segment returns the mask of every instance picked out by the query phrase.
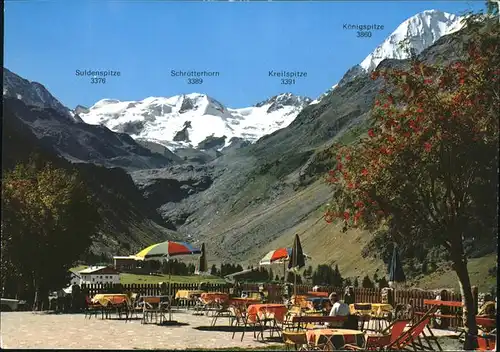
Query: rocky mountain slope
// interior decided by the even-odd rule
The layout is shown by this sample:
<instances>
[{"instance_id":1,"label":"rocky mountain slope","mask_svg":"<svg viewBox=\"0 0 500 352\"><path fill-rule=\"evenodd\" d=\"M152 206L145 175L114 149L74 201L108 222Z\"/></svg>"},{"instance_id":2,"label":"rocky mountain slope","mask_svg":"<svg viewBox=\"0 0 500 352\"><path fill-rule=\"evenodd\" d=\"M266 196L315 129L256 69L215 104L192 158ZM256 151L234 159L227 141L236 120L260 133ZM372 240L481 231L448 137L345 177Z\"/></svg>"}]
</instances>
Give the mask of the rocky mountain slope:
<instances>
[{"instance_id":1,"label":"rocky mountain slope","mask_svg":"<svg viewBox=\"0 0 500 352\"><path fill-rule=\"evenodd\" d=\"M157 143L173 149L194 147L200 149L221 149L230 145L235 138L239 138L254 142L264 135L271 133L278 129L286 127L292 122L303 107L308 105L311 100L288 93L276 96L259 103L252 107L237 109L228 108L216 100L204 94L194 93L165 98L161 97L152 97L139 101L122 101L106 99L100 101L86 111L81 111L80 115L87 124L104 125L114 131L126 133L135 138ZM209 145L205 142L211 139L217 139L217 143Z\"/></svg>"},{"instance_id":2,"label":"rocky mountain slope","mask_svg":"<svg viewBox=\"0 0 500 352\"><path fill-rule=\"evenodd\" d=\"M4 68L4 97L10 100L9 104L13 107L12 112L20 119L30 127L32 131L42 142L55 148L60 155L74 162L90 162L110 167L121 167L132 170L142 168L161 167L174 163L176 158L171 155L154 153L137 143L127 133L116 133L103 126L88 125L81 120L78 114L69 111L38 82L30 82Z\"/></svg>"},{"instance_id":3,"label":"rocky mountain slope","mask_svg":"<svg viewBox=\"0 0 500 352\"><path fill-rule=\"evenodd\" d=\"M155 209L147 202L134 184L130 176L122 168L108 168L88 163L80 163L72 164L67 160L60 157L57 148L36 136L31 127L19 116L45 116L45 114L57 114L52 109L48 112L38 107L28 107L20 99L4 98L4 107L2 123L3 130L2 149L2 170L6 171L21 162L27 161L32 153L36 153L44 160L66 169L76 168L83 177L88 188L96 196L99 206L99 212L103 219L98 236L92 247L92 253L97 254L103 254L107 256L134 253L148 245L155 242L177 237L176 233L166 228L167 224L159 217Z\"/></svg>"},{"instance_id":4,"label":"rocky mountain slope","mask_svg":"<svg viewBox=\"0 0 500 352\"><path fill-rule=\"evenodd\" d=\"M360 72L357 76L340 85L315 104L307 105L289 126L263 137L253 144L224 155L207 165L203 165L193 170L187 170L185 165L175 166L162 171L143 170L132 173L132 177L151 198L162 192L163 184L190 174L190 185L186 186L187 196L171 198L164 204L156 203L163 217L176 219L176 227L179 232L190 235L193 240L207 242L211 258L228 258L232 261L244 261L255 264L263 254L277 246L291 245L294 233L299 233L303 241L303 249L313 256L312 263L336 262L347 275L360 275L367 267L374 271L386 267L381 259L369 257L364 249L369 237L361 231L350 231L344 235L337 227L323 223L321 208L328 202L331 191L322 179L332 164L333 151L330 147L336 141L349 142L359 137L369 126L368 118L375 98L382 86L381 80L372 80L367 72ZM460 41L468 35L465 29L459 32L444 36L420 53L419 57L424 61L448 63L463 55ZM379 67L409 67L409 60L386 59L379 63ZM192 186L198 182L204 184L203 189ZM209 178L211 182L202 182L203 177ZM162 200L166 199L161 196L155 199Z\"/></svg>"}]
</instances>

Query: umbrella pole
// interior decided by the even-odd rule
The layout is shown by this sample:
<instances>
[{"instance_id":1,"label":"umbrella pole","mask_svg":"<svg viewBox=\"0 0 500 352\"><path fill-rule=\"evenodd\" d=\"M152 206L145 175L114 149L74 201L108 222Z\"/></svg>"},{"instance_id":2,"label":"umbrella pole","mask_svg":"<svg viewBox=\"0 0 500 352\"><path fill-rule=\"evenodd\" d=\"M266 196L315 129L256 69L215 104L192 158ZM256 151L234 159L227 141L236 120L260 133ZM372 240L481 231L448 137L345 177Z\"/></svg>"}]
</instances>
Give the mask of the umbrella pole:
<instances>
[{"instance_id":1,"label":"umbrella pole","mask_svg":"<svg viewBox=\"0 0 500 352\"><path fill-rule=\"evenodd\" d=\"M172 315L171 308L172 304L171 295L171 268L169 264L169 299L169 321L172 321Z\"/></svg>"},{"instance_id":2,"label":"umbrella pole","mask_svg":"<svg viewBox=\"0 0 500 352\"><path fill-rule=\"evenodd\" d=\"M283 280L283 284L286 284L286 260L283 261L284 275Z\"/></svg>"},{"instance_id":3,"label":"umbrella pole","mask_svg":"<svg viewBox=\"0 0 500 352\"><path fill-rule=\"evenodd\" d=\"M296 298L296 290L297 278L297 274L298 273L294 272L294 295Z\"/></svg>"}]
</instances>

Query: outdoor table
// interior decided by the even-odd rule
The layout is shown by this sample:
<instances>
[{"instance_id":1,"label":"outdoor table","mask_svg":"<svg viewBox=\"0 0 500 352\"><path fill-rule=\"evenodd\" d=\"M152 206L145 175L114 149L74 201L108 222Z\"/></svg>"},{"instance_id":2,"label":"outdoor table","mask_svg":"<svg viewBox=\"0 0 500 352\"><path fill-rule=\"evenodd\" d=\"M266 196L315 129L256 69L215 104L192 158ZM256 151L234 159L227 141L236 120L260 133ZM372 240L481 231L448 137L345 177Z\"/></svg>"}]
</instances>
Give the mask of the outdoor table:
<instances>
[{"instance_id":1,"label":"outdoor table","mask_svg":"<svg viewBox=\"0 0 500 352\"><path fill-rule=\"evenodd\" d=\"M283 323L288 310L286 305L282 304L253 304L248 307L247 313L249 317L256 316L258 321L262 323L262 337L267 321L273 320L273 323L271 334L275 330L278 322Z\"/></svg>"},{"instance_id":2,"label":"outdoor table","mask_svg":"<svg viewBox=\"0 0 500 352\"><path fill-rule=\"evenodd\" d=\"M346 329L315 329L306 331L307 339L310 343L315 345L331 343L335 349L339 350L346 344L351 344L356 345L361 348L364 346L365 339L365 335L362 331Z\"/></svg>"},{"instance_id":3,"label":"outdoor table","mask_svg":"<svg viewBox=\"0 0 500 352\"><path fill-rule=\"evenodd\" d=\"M199 296L206 291L198 290L178 290L175 296L176 299L183 299L190 300L194 298L193 296Z\"/></svg>"},{"instance_id":4,"label":"outdoor table","mask_svg":"<svg viewBox=\"0 0 500 352\"><path fill-rule=\"evenodd\" d=\"M309 302L308 306L309 307L307 308L314 309L317 307L324 307L324 304L330 302L328 298L322 297L310 297L305 301Z\"/></svg>"},{"instance_id":5,"label":"outdoor table","mask_svg":"<svg viewBox=\"0 0 500 352\"><path fill-rule=\"evenodd\" d=\"M125 294L97 294L92 298L91 302L94 303L98 303L105 307L109 304L113 305L117 305L125 303L130 303L130 298Z\"/></svg>"},{"instance_id":6,"label":"outdoor table","mask_svg":"<svg viewBox=\"0 0 500 352\"><path fill-rule=\"evenodd\" d=\"M293 304L301 307L302 308L307 309L308 307L308 302L307 300L308 296L304 295L293 295L291 298L291 300Z\"/></svg>"},{"instance_id":7,"label":"outdoor table","mask_svg":"<svg viewBox=\"0 0 500 352\"><path fill-rule=\"evenodd\" d=\"M271 316L276 320L283 323L286 313L287 313L287 309L286 305L282 304L253 304L248 307L248 315L256 315L260 318L263 317L269 318Z\"/></svg>"},{"instance_id":8,"label":"outdoor table","mask_svg":"<svg viewBox=\"0 0 500 352\"><path fill-rule=\"evenodd\" d=\"M311 291L313 292L308 292L307 295L311 297L323 297L328 298L329 296L328 292L317 292Z\"/></svg>"},{"instance_id":9,"label":"outdoor table","mask_svg":"<svg viewBox=\"0 0 500 352\"><path fill-rule=\"evenodd\" d=\"M359 313L360 314L365 314L380 315L380 313L387 312L391 312L393 309L392 305L383 303L356 303L356 305L371 305L371 310L367 311L363 310L356 310L355 308L355 304L351 304L349 305L350 313L353 314Z\"/></svg>"},{"instance_id":10,"label":"outdoor table","mask_svg":"<svg viewBox=\"0 0 500 352\"><path fill-rule=\"evenodd\" d=\"M358 303L349 305L350 315L358 315L360 318L360 326L361 330L372 330L376 332L380 332L384 330L389 324L390 318L390 314L393 309L392 305L384 303ZM369 306L369 309L360 309L360 306ZM365 323L367 323L367 327L365 329ZM375 324L370 324L373 322Z\"/></svg>"},{"instance_id":11,"label":"outdoor table","mask_svg":"<svg viewBox=\"0 0 500 352\"><path fill-rule=\"evenodd\" d=\"M200 297L206 304L213 303L219 301L227 301L229 298L229 294L225 293L217 292L205 292L200 295Z\"/></svg>"},{"instance_id":12,"label":"outdoor table","mask_svg":"<svg viewBox=\"0 0 500 352\"><path fill-rule=\"evenodd\" d=\"M261 302L261 300L260 299L250 298L232 297L234 298L229 298L229 304L236 305L244 305L249 306L247 305L257 304Z\"/></svg>"},{"instance_id":13,"label":"outdoor table","mask_svg":"<svg viewBox=\"0 0 500 352\"><path fill-rule=\"evenodd\" d=\"M186 309L189 309L189 302L196 302L196 300L201 294L205 292L206 291L198 290L178 290L175 295L175 299L176 299L178 303L177 304L178 306L181 301L183 302L187 302L186 307Z\"/></svg>"}]
</instances>

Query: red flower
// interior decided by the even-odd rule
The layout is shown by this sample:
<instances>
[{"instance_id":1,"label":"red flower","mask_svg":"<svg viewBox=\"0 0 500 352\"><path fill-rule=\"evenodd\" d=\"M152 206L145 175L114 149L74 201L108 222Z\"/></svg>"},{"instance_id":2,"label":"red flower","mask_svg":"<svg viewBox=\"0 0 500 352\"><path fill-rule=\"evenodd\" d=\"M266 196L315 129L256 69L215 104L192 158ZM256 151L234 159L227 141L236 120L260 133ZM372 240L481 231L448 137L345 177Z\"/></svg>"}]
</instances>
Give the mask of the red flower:
<instances>
[{"instance_id":1,"label":"red flower","mask_svg":"<svg viewBox=\"0 0 500 352\"><path fill-rule=\"evenodd\" d=\"M349 220L350 216L349 212L347 211L346 210L343 214L343 216L345 220Z\"/></svg>"},{"instance_id":2,"label":"red flower","mask_svg":"<svg viewBox=\"0 0 500 352\"><path fill-rule=\"evenodd\" d=\"M371 128L368 132L369 137L373 138L375 135L374 131L373 131Z\"/></svg>"},{"instance_id":3,"label":"red flower","mask_svg":"<svg viewBox=\"0 0 500 352\"><path fill-rule=\"evenodd\" d=\"M368 174L368 170L365 168L364 168L361 173L363 176L367 176Z\"/></svg>"},{"instance_id":4,"label":"red flower","mask_svg":"<svg viewBox=\"0 0 500 352\"><path fill-rule=\"evenodd\" d=\"M388 136L387 139L389 142L394 142L395 140L396 139L392 136Z\"/></svg>"},{"instance_id":5,"label":"red flower","mask_svg":"<svg viewBox=\"0 0 500 352\"><path fill-rule=\"evenodd\" d=\"M461 84L459 85L464 85L465 82L464 79L460 79L459 83Z\"/></svg>"},{"instance_id":6,"label":"red flower","mask_svg":"<svg viewBox=\"0 0 500 352\"><path fill-rule=\"evenodd\" d=\"M424 82L424 84L432 84L433 80L431 79L425 79Z\"/></svg>"},{"instance_id":7,"label":"red flower","mask_svg":"<svg viewBox=\"0 0 500 352\"><path fill-rule=\"evenodd\" d=\"M432 147L431 143L427 142L425 143L424 144L424 148L426 152L430 152Z\"/></svg>"},{"instance_id":8,"label":"red flower","mask_svg":"<svg viewBox=\"0 0 500 352\"><path fill-rule=\"evenodd\" d=\"M393 99L390 95L388 98L388 100L389 104L393 104Z\"/></svg>"},{"instance_id":9,"label":"red flower","mask_svg":"<svg viewBox=\"0 0 500 352\"><path fill-rule=\"evenodd\" d=\"M354 187L354 184L351 182L348 183L348 188L351 189L355 188Z\"/></svg>"},{"instance_id":10,"label":"red flower","mask_svg":"<svg viewBox=\"0 0 500 352\"><path fill-rule=\"evenodd\" d=\"M334 176L336 174L336 170L331 170L327 173L329 173L329 175Z\"/></svg>"},{"instance_id":11,"label":"red flower","mask_svg":"<svg viewBox=\"0 0 500 352\"><path fill-rule=\"evenodd\" d=\"M417 111L417 113L422 113L425 111L421 108L418 108Z\"/></svg>"},{"instance_id":12,"label":"red flower","mask_svg":"<svg viewBox=\"0 0 500 352\"><path fill-rule=\"evenodd\" d=\"M354 215L354 220L356 221L361 217L362 213L363 212L359 211Z\"/></svg>"},{"instance_id":13,"label":"red flower","mask_svg":"<svg viewBox=\"0 0 500 352\"><path fill-rule=\"evenodd\" d=\"M362 208L364 205L365 204L361 201L359 201L355 203L355 206L358 208Z\"/></svg>"},{"instance_id":14,"label":"red flower","mask_svg":"<svg viewBox=\"0 0 500 352\"><path fill-rule=\"evenodd\" d=\"M350 161L351 160L351 156L349 155L347 155L346 158L347 161Z\"/></svg>"},{"instance_id":15,"label":"red flower","mask_svg":"<svg viewBox=\"0 0 500 352\"><path fill-rule=\"evenodd\" d=\"M375 101L375 106L379 106L380 105L380 101L378 100Z\"/></svg>"},{"instance_id":16,"label":"red flower","mask_svg":"<svg viewBox=\"0 0 500 352\"><path fill-rule=\"evenodd\" d=\"M339 162L338 164L337 162L337 170L342 170L343 166L343 164Z\"/></svg>"}]
</instances>

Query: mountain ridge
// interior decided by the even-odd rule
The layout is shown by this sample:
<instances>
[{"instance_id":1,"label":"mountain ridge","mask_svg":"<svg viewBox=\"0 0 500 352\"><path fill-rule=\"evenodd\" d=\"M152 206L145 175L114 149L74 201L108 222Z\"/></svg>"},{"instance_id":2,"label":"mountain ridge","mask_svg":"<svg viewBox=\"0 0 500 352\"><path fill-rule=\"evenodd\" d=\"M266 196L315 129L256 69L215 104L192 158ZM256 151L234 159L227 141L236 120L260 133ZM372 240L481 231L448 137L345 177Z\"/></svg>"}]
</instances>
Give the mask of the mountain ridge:
<instances>
[{"instance_id":1,"label":"mountain ridge","mask_svg":"<svg viewBox=\"0 0 500 352\"><path fill-rule=\"evenodd\" d=\"M130 133L133 137L151 141L173 149L185 147L196 147L208 137L220 138L226 136L227 141L220 149L230 146L230 139L239 138L254 142L263 136L285 127L291 122L302 108L310 103L311 99L287 93L277 95L260 102L253 106L244 108L229 108L215 99L205 94L197 93L191 93L169 97L149 97L139 101L121 101L113 99L104 99L97 102L85 112L80 113L82 118L88 124L104 124L113 131ZM178 134L184 130L184 137Z\"/></svg>"}]
</instances>

